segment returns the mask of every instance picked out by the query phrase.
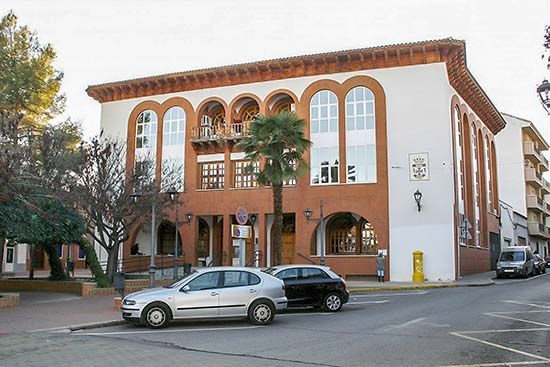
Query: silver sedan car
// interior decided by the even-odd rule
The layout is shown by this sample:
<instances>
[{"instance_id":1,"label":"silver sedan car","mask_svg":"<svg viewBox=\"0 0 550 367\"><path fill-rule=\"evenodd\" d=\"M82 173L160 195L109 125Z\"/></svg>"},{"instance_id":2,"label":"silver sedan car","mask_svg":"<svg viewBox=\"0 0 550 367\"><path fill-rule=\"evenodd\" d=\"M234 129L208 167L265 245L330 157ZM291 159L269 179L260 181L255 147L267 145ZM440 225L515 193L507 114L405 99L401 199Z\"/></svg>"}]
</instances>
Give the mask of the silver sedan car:
<instances>
[{"instance_id":1,"label":"silver sedan car","mask_svg":"<svg viewBox=\"0 0 550 367\"><path fill-rule=\"evenodd\" d=\"M199 268L187 276L167 287L149 289L130 294L123 299L121 310L123 318L129 321L137 323L143 323L152 328L161 328L166 326L171 319L195 319L247 317L253 324L266 325L271 323L276 312L287 309L287 301L284 282L255 268L235 267L210 267L208 268Z\"/></svg>"}]
</instances>

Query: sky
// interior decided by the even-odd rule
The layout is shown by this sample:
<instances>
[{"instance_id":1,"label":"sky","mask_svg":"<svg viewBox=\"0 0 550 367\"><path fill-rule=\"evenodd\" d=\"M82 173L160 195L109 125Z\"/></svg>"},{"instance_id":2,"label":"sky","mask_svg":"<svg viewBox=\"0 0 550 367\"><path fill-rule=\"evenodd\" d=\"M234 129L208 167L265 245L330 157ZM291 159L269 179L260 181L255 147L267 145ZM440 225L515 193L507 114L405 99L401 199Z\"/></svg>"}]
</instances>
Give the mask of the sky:
<instances>
[{"instance_id":1,"label":"sky","mask_svg":"<svg viewBox=\"0 0 550 367\"><path fill-rule=\"evenodd\" d=\"M60 118L70 117L81 122L86 136L91 137L99 132L100 104L84 93L88 85L166 73L290 56L450 37L466 41L468 67L497 108L501 111L533 121L546 138L550 141L550 116L542 109L536 91L537 84L550 75L542 59L544 26L550 23L550 0L365 0L361 1L287 0L268 1L254 0L132 0L70 0L0 0L0 15L12 9L23 23L36 31L41 42L52 44L57 52L56 68L64 72L63 91L68 97L66 112Z\"/></svg>"}]
</instances>

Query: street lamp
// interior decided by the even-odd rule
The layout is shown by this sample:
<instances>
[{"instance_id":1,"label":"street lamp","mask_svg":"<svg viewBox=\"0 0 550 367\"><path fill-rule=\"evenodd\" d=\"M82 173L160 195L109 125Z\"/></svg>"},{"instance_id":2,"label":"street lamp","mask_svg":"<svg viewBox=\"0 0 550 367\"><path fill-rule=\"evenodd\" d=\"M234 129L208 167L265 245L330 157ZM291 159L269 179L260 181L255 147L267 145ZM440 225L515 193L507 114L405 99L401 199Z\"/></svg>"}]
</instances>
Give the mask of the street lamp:
<instances>
[{"instance_id":1,"label":"street lamp","mask_svg":"<svg viewBox=\"0 0 550 367\"><path fill-rule=\"evenodd\" d=\"M413 194L415 202L416 202L418 211L419 213L421 210L421 205L422 193L417 189L415 193Z\"/></svg>"},{"instance_id":2,"label":"street lamp","mask_svg":"<svg viewBox=\"0 0 550 367\"><path fill-rule=\"evenodd\" d=\"M258 238L256 237L255 230L254 232L254 265L255 267L259 267L259 249ZM253 214L249 216L249 219L252 225L253 231L254 229L255 223L257 219L257 215Z\"/></svg>"},{"instance_id":3,"label":"street lamp","mask_svg":"<svg viewBox=\"0 0 550 367\"><path fill-rule=\"evenodd\" d=\"M177 281L178 275L178 250L179 228L179 193L174 187L167 192L172 202L175 202L175 229L176 227L175 236L175 240L174 261L174 270L173 279ZM186 214L186 219L183 224L190 224L192 219L192 214L189 210ZM182 249L182 255L184 255L183 248Z\"/></svg>"},{"instance_id":4,"label":"street lamp","mask_svg":"<svg viewBox=\"0 0 550 367\"><path fill-rule=\"evenodd\" d=\"M544 109L546 110L549 115L550 113L550 84L549 82L546 78L537 88L537 92L538 94Z\"/></svg>"},{"instance_id":5,"label":"street lamp","mask_svg":"<svg viewBox=\"0 0 550 367\"><path fill-rule=\"evenodd\" d=\"M325 265L325 239L323 221L324 220L323 213L323 201L321 198L320 203L320 214L319 218L316 218L312 217L313 213L313 211L309 208L304 209L304 214L308 222L309 221L314 221L319 223L320 227L321 246L320 261L320 265L323 266Z\"/></svg>"},{"instance_id":6,"label":"street lamp","mask_svg":"<svg viewBox=\"0 0 550 367\"><path fill-rule=\"evenodd\" d=\"M152 199L152 208L151 231L151 237L152 235L151 244L150 264L149 269L149 288L153 288L154 284L156 269L155 259L156 247L156 199L154 196ZM135 203L140 198L144 196L140 193L135 192L130 195Z\"/></svg>"}]
</instances>

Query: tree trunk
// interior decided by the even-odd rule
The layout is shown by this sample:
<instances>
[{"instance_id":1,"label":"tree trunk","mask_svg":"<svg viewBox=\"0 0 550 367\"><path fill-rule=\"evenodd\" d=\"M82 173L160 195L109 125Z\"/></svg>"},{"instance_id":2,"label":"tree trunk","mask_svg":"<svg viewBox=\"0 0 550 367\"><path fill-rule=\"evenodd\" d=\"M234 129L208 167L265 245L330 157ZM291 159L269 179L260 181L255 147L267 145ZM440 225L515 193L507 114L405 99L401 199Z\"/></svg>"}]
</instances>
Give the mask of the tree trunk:
<instances>
[{"instance_id":1,"label":"tree trunk","mask_svg":"<svg viewBox=\"0 0 550 367\"><path fill-rule=\"evenodd\" d=\"M119 245L118 243L114 245L113 246L113 247L106 252L108 252L108 256L106 274L107 279L111 284L113 281L114 274L117 270L118 260Z\"/></svg>"},{"instance_id":2,"label":"tree trunk","mask_svg":"<svg viewBox=\"0 0 550 367\"><path fill-rule=\"evenodd\" d=\"M282 185L273 185L272 188L273 197L274 217L274 221L272 229L273 237L273 244L275 252L275 258L276 262L275 265L280 265L282 262L282 235L283 213L283 200Z\"/></svg>"},{"instance_id":3,"label":"tree trunk","mask_svg":"<svg viewBox=\"0 0 550 367\"><path fill-rule=\"evenodd\" d=\"M66 276L63 267L63 265L58 255L58 250L56 245L47 244L43 246L44 250L48 256L48 260L50 267L50 273L49 280L66 280Z\"/></svg>"},{"instance_id":4,"label":"tree trunk","mask_svg":"<svg viewBox=\"0 0 550 367\"><path fill-rule=\"evenodd\" d=\"M30 256L29 275L29 279L34 279L34 272L36 253L36 248L37 248L36 244L31 244L30 247Z\"/></svg>"},{"instance_id":5,"label":"tree trunk","mask_svg":"<svg viewBox=\"0 0 550 367\"><path fill-rule=\"evenodd\" d=\"M86 256L86 260L94 277L97 284L98 288L103 288L108 287L112 284L108 280L98 260L97 255L94 248L91 244L87 243L82 243L78 245L83 248L85 252Z\"/></svg>"}]
</instances>

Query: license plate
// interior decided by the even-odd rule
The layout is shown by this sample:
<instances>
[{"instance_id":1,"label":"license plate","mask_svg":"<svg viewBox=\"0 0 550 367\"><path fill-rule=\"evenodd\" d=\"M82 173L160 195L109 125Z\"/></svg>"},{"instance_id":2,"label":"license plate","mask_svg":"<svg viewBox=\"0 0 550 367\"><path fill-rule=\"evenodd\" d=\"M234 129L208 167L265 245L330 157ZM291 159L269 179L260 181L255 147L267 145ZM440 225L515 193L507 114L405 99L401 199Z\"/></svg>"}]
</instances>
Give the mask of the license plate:
<instances>
[{"instance_id":1,"label":"license plate","mask_svg":"<svg viewBox=\"0 0 550 367\"><path fill-rule=\"evenodd\" d=\"M505 269L504 272L514 272L514 270L512 269Z\"/></svg>"}]
</instances>

